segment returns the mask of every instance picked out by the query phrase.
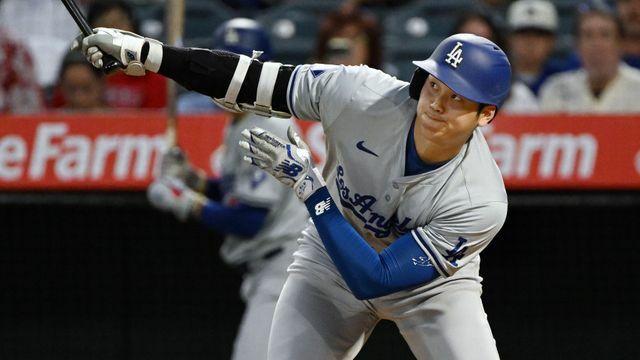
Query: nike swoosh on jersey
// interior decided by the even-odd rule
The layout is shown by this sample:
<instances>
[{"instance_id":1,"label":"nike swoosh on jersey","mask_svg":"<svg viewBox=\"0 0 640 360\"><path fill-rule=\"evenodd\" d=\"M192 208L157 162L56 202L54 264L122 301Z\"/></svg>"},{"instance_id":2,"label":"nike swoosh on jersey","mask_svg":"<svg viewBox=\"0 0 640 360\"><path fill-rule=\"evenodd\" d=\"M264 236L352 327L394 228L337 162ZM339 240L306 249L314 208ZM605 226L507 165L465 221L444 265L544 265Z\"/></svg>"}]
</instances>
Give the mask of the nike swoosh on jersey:
<instances>
[{"instance_id":1,"label":"nike swoosh on jersey","mask_svg":"<svg viewBox=\"0 0 640 360\"><path fill-rule=\"evenodd\" d=\"M364 141L359 141L356 145L357 148L362 151L377 157L379 156L371 150L365 147L364 144L365 141L363 140Z\"/></svg>"}]
</instances>

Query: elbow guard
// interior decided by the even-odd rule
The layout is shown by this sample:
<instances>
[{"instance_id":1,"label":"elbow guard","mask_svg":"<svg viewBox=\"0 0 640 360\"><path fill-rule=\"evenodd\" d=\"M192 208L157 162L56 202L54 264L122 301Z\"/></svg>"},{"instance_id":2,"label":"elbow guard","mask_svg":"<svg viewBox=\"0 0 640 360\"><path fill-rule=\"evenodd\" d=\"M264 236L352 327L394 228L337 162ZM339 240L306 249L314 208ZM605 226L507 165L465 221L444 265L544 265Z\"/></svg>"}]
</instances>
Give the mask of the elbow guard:
<instances>
[{"instance_id":1,"label":"elbow guard","mask_svg":"<svg viewBox=\"0 0 640 360\"><path fill-rule=\"evenodd\" d=\"M252 61L256 61L262 52L254 50L252 57L240 55L237 65L230 83L228 87L224 98L214 98L213 101L223 108L229 111L239 113L237 112L249 111L261 116L270 117L274 116L288 119L292 115L286 112L274 110L272 106L272 98L278 73L282 63L272 62L263 62L256 93L256 99L253 104L243 103L238 103L237 99Z\"/></svg>"}]
</instances>

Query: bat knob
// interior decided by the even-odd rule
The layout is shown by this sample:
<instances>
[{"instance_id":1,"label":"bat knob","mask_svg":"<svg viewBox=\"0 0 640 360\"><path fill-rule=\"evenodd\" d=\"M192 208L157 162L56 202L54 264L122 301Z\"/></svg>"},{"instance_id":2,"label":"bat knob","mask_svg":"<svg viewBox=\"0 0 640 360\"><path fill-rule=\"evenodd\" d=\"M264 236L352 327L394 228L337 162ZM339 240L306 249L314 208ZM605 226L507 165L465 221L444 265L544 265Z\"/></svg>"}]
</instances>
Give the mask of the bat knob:
<instances>
[{"instance_id":1,"label":"bat knob","mask_svg":"<svg viewBox=\"0 0 640 360\"><path fill-rule=\"evenodd\" d=\"M104 60L103 71L105 74L109 74L118 69L123 69L124 67L122 63L121 63L113 57L109 55L107 55Z\"/></svg>"}]
</instances>

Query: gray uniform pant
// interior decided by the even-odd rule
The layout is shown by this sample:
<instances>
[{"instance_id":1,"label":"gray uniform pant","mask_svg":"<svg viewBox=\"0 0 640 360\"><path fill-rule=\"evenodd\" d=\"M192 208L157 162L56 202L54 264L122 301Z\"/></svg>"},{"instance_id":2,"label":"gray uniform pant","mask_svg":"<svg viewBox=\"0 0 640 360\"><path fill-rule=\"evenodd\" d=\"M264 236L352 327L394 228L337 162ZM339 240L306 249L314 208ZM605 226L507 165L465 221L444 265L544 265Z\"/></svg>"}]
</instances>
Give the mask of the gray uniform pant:
<instances>
[{"instance_id":1,"label":"gray uniform pant","mask_svg":"<svg viewBox=\"0 0 640 360\"><path fill-rule=\"evenodd\" d=\"M287 267L292 263L292 254L297 247L297 243L293 240L283 244L283 251L268 260L249 263L249 270L242 283L240 293L246 305L234 344L232 358L234 360L255 360L266 359L267 349L272 319L278 298L287 277Z\"/></svg>"},{"instance_id":2,"label":"gray uniform pant","mask_svg":"<svg viewBox=\"0 0 640 360\"><path fill-rule=\"evenodd\" d=\"M449 278L436 280L429 284L366 301L356 299L346 285L323 247L315 229L307 229L303 234L298 251L294 254L294 262L289 268L289 274L275 310L267 359L274 360L303 359L307 360L354 359L380 319L393 320L415 356L419 359L445 360L487 360L500 359L480 296L482 291L479 273L479 259L469 264Z\"/></svg>"}]
</instances>

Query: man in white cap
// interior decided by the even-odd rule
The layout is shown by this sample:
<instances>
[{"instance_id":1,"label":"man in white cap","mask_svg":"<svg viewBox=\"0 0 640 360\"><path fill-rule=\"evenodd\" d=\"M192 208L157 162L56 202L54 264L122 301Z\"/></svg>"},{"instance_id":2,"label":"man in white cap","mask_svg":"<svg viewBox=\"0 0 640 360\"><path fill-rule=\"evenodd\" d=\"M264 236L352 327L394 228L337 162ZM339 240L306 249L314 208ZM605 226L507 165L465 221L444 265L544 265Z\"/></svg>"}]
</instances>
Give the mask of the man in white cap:
<instances>
[{"instance_id":1,"label":"man in white cap","mask_svg":"<svg viewBox=\"0 0 640 360\"><path fill-rule=\"evenodd\" d=\"M552 2L544 0L519 0L514 2L509 6L506 19L509 29L509 34L507 38L508 46L508 54L512 65L514 80L523 81L536 95L543 81L551 74L568 69L564 64L561 65L551 60L554 51L559 24L558 13Z\"/></svg>"}]
</instances>

